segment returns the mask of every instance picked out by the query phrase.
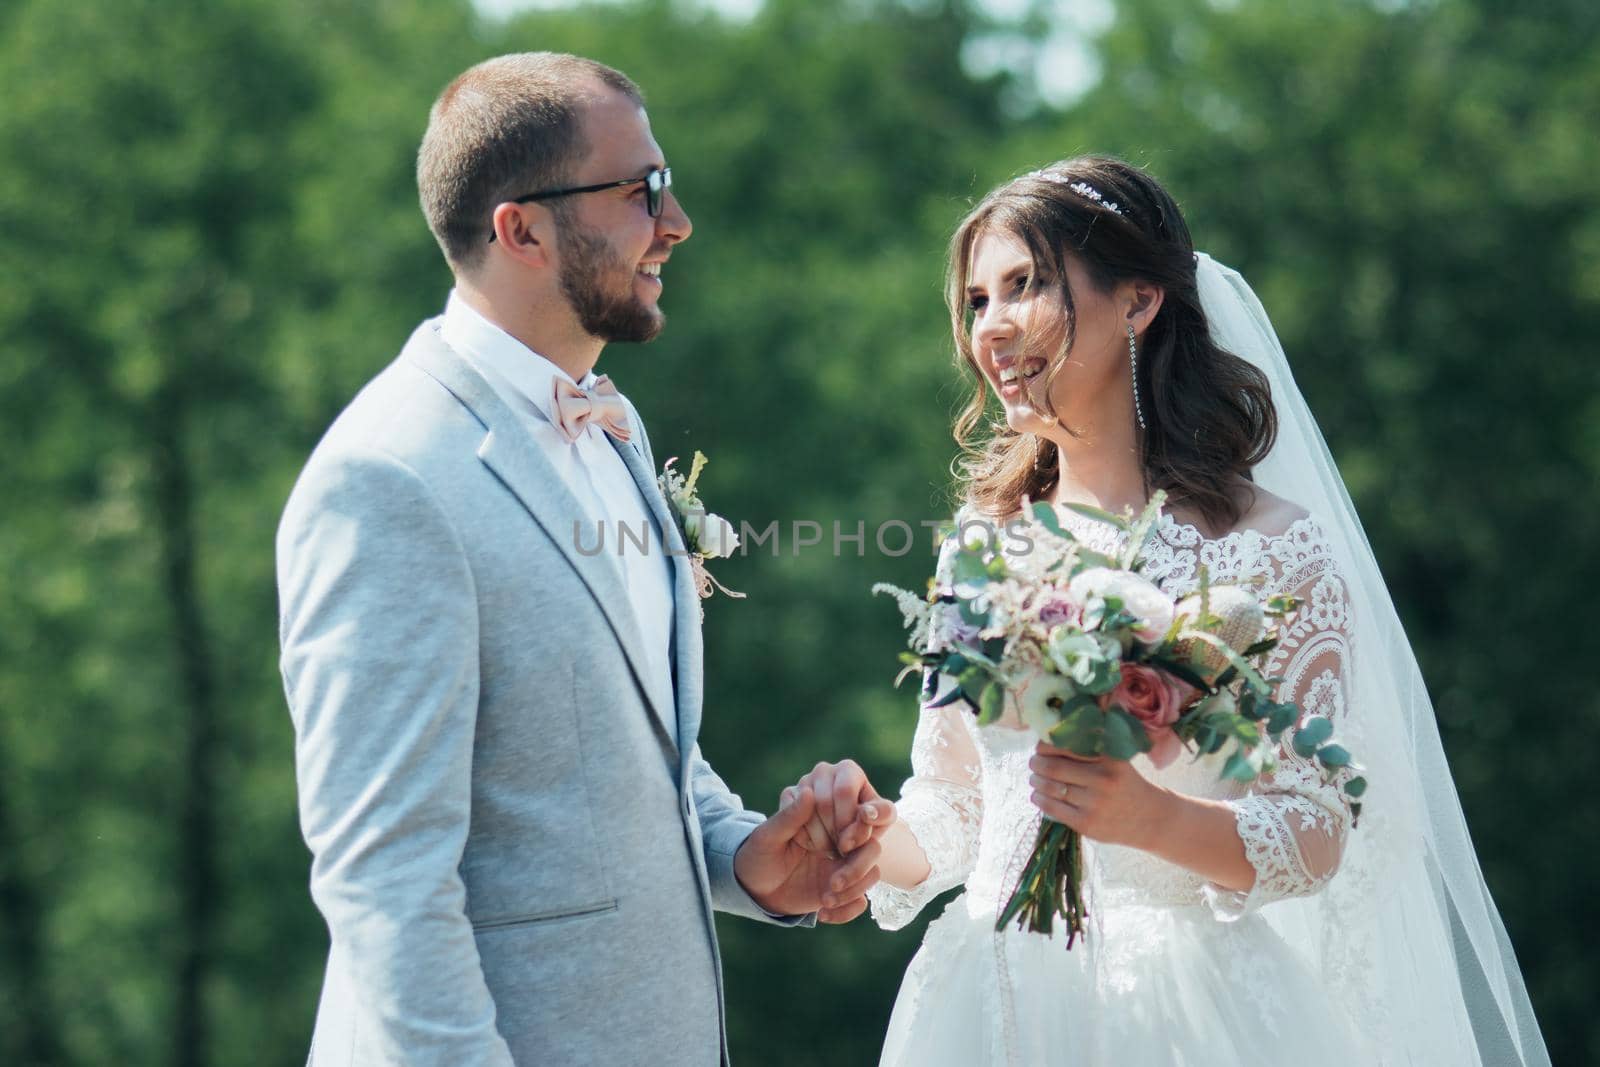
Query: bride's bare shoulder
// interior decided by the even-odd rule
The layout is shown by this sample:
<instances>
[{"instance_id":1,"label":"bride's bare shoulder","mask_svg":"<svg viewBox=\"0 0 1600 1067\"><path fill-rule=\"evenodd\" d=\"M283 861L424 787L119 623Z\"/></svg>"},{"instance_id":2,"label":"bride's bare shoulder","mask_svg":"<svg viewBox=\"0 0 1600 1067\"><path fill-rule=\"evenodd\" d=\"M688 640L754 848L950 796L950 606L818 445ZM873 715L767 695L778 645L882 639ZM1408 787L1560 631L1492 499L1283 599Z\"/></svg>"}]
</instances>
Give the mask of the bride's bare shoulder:
<instances>
[{"instance_id":1,"label":"bride's bare shoulder","mask_svg":"<svg viewBox=\"0 0 1600 1067\"><path fill-rule=\"evenodd\" d=\"M1255 531L1267 536L1275 536L1283 534L1296 522L1307 517L1310 513L1299 504L1255 486L1250 486L1245 490L1244 499L1245 509L1233 529Z\"/></svg>"}]
</instances>

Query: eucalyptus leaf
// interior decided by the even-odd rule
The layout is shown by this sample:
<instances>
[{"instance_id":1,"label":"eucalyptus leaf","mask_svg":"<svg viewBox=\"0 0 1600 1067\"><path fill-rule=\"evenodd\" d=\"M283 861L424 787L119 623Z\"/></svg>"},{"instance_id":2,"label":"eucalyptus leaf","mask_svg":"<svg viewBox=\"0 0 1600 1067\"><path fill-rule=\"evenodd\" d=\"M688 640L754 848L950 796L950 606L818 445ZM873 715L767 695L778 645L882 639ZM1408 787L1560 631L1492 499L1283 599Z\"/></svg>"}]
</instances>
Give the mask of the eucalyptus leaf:
<instances>
[{"instance_id":1,"label":"eucalyptus leaf","mask_svg":"<svg viewBox=\"0 0 1600 1067\"><path fill-rule=\"evenodd\" d=\"M1119 705L1111 705L1105 717L1105 754L1115 759L1128 760L1141 753L1149 751L1154 746L1143 725Z\"/></svg>"},{"instance_id":2,"label":"eucalyptus leaf","mask_svg":"<svg viewBox=\"0 0 1600 1067\"><path fill-rule=\"evenodd\" d=\"M1367 780L1363 777L1357 777L1352 779L1344 785L1344 791L1349 797L1358 798L1364 795L1368 786Z\"/></svg>"},{"instance_id":3,"label":"eucalyptus leaf","mask_svg":"<svg viewBox=\"0 0 1600 1067\"><path fill-rule=\"evenodd\" d=\"M1222 778L1230 779L1247 783L1254 781L1257 776L1257 771L1251 764L1246 754L1240 751L1235 751L1228 758L1221 773Z\"/></svg>"},{"instance_id":4,"label":"eucalyptus leaf","mask_svg":"<svg viewBox=\"0 0 1600 1067\"><path fill-rule=\"evenodd\" d=\"M1300 710L1295 704L1273 704L1267 719L1267 728L1269 735L1276 738L1295 723L1299 717Z\"/></svg>"},{"instance_id":5,"label":"eucalyptus leaf","mask_svg":"<svg viewBox=\"0 0 1600 1067\"><path fill-rule=\"evenodd\" d=\"M1338 744L1328 744L1317 750L1316 755L1317 760L1326 768L1336 769L1348 766L1352 761L1352 756L1344 747Z\"/></svg>"},{"instance_id":6,"label":"eucalyptus leaf","mask_svg":"<svg viewBox=\"0 0 1600 1067\"><path fill-rule=\"evenodd\" d=\"M1319 747L1331 737L1333 730L1332 723L1325 717L1318 716L1310 719L1296 732L1293 741L1293 748L1298 755L1306 759L1312 758Z\"/></svg>"},{"instance_id":7,"label":"eucalyptus leaf","mask_svg":"<svg viewBox=\"0 0 1600 1067\"><path fill-rule=\"evenodd\" d=\"M1071 540L1071 535L1064 529L1054 508L1050 503L1043 501L1037 501L1032 504L1032 514L1038 523L1055 536Z\"/></svg>"},{"instance_id":8,"label":"eucalyptus leaf","mask_svg":"<svg viewBox=\"0 0 1600 1067\"><path fill-rule=\"evenodd\" d=\"M952 567L952 574L954 582L959 585L975 585L980 586L988 583L990 577L987 564L980 553L969 550L963 550L956 555Z\"/></svg>"},{"instance_id":9,"label":"eucalyptus leaf","mask_svg":"<svg viewBox=\"0 0 1600 1067\"><path fill-rule=\"evenodd\" d=\"M1091 702L1081 703L1066 712L1062 720L1050 733L1051 743L1082 756L1095 756L1103 753L1105 734L1105 714L1095 703Z\"/></svg>"}]
</instances>

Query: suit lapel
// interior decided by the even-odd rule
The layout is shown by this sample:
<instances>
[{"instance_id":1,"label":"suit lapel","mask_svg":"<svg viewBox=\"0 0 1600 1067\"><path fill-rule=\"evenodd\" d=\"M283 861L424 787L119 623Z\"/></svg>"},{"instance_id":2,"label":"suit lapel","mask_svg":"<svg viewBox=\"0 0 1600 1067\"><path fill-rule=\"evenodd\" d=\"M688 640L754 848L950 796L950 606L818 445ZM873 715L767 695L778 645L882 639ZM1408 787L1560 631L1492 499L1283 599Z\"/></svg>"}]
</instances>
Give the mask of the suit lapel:
<instances>
[{"instance_id":1,"label":"suit lapel","mask_svg":"<svg viewBox=\"0 0 1600 1067\"><path fill-rule=\"evenodd\" d=\"M591 592L623 650L640 689L670 747L677 749L676 713L652 682L640 630L619 569L600 553L588 555L578 549L578 524L588 525L586 513L515 414L477 369L442 341L431 326L425 323L411 337L401 355L443 385L483 423L488 431L476 455L509 490L565 557Z\"/></svg>"},{"instance_id":2,"label":"suit lapel","mask_svg":"<svg viewBox=\"0 0 1600 1067\"><path fill-rule=\"evenodd\" d=\"M700 705L702 640L699 612L699 600L681 529L669 503L661 492L656 479L637 444L610 439L613 446L621 456L658 526L671 563L673 578L673 623L672 640L677 732L681 746L684 738L692 739L697 731ZM632 416L637 423L637 413L629 404Z\"/></svg>"}]
</instances>

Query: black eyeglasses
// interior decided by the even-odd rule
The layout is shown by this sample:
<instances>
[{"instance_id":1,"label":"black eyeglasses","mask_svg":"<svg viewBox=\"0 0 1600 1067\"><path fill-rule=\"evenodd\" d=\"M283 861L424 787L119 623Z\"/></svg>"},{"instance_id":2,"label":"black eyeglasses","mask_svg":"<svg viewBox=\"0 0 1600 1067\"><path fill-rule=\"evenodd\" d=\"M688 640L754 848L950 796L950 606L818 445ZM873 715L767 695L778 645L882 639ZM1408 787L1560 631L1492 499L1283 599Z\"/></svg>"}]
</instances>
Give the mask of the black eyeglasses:
<instances>
[{"instance_id":1,"label":"black eyeglasses","mask_svg":"<svg viewBox=\"0 0 1600 1067\"><path fill-rule=\"evenodd\" d=\"M672 186L671 168L650 169L645 176L586 186L547 191L524 195L509 201L518 204L541 201L561 197L596 192L643 183L647 191L646 205L649 217L659 218L664 208L665 191ZM489 241L495 241L495 233L491 230Z\"/></svg>"}]
</instances>

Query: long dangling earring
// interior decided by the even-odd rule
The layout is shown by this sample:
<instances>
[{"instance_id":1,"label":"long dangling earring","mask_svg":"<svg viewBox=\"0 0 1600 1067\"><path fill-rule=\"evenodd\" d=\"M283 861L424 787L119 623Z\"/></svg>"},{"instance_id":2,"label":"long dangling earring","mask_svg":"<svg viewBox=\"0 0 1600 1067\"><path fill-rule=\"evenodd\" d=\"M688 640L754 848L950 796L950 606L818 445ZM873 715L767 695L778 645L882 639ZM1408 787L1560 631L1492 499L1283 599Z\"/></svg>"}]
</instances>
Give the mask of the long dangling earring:
<instances>
[{"instance_id":1,"label":"long dangling earring","mask_svg":"<svg viewBox=\"0 0 1600 1067\"><path fill-rule=\"evenodd\" d=\"M1142 409L1139 395L1137 351L1135 331L1130 323L1127 328L1133 393L1137 422L1141 430L1146 429L1146 423L1142 414Z\"/></svg>"}]
</instances>

